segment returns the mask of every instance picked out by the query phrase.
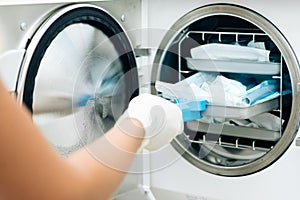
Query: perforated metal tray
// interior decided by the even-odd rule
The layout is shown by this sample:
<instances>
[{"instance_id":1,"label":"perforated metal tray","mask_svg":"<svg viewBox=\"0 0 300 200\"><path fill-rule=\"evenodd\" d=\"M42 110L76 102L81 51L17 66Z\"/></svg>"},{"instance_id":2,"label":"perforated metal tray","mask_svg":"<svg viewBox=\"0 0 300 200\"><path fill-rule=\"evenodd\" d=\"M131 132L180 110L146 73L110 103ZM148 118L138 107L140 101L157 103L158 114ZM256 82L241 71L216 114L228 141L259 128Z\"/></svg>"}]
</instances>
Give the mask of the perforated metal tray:
<instances>
[{"instance_id":1,"label":"perforated metal tray","mask_svg":"<svg viewBox=\"0 0 300 200\"><path fill-rule=\"evenodd\" d=\"M220 60L204 59L200 59L186 58L187 62L187 65L189 69L200 71L215 72L220 72L241 73L255 74L270 75L275 75L280 73L280 63L264 62L254 62L239 60Z\"/></svg>"},{"instance_id":2,"label":"perforated metal tray","mask_svg":"<svg viewBox=\"0 0 300 200\"><path fill-rule=\"evenodd\" d=\"M204 116L213 117L227 118L236 119L247 119L256 115L276 109L279 105L279 99L277 98L268 101L249 106L245 107L241 107L223 106L217 105L207 104L206 110L202 112L203 117Z\"/></svg>"},{"instance_id":3,"label":"perforated metal tray","mask_svg":"<svg viewBox=\"0 0 300 200\"><path fill-rule=\"evenodd\" d=\"M201 122L195 121L188 121L186 125L188 129L193 131L202 132L219 135L235 137L240 138L246 138L254 140L274 141L278 141L279 140L281 136L279 131L275 131L269 130L262 128L254 128L238 126L234 126L219 124L209 124Z\"/></svg>"}]
</instances>

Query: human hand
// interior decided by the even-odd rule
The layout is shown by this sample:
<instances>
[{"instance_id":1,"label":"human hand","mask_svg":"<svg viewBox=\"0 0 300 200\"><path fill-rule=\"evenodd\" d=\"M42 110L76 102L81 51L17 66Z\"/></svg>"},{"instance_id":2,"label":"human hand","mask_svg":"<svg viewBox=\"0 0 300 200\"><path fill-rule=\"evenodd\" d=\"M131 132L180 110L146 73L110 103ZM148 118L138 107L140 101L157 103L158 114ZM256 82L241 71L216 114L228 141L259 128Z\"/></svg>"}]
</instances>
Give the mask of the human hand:
<instances>
[{"instance_id":1,"label":"human hand","mask_svg":"<svg viewBox=\"0 0 300 200\"><path fill-rule=\"evenodd\" d=\"M148 150L156 150L171 142L172 139L183 132L183 122L181 110L180 111L179 107L169 101L154 95L148 94L141 94L130 101L128 108L118 121L116 125L123 131L132 136L137 137L134 132L135 129L131 127L137 125L121 122L129 118L138 120L142 125L145 131L142 144L140 150L144 148Z\"/></svg>"}]
</instances>

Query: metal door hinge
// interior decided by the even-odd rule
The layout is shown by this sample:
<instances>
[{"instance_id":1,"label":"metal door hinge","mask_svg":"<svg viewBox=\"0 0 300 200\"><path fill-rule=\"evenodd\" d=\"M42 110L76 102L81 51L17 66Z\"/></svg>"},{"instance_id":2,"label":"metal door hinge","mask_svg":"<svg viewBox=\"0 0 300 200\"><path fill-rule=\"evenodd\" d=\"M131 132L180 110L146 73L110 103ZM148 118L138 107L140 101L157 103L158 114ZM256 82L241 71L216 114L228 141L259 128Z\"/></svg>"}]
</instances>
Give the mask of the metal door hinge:
<instances>
[{"instance_id":1,"label":"metal door hinge","mask_svg":"<svg viewBox=\"0 0 300 200\"><path fill-rule=\"evenodd\" d=\"M135 48L134 51L136 57L147 56L149 56L151 53L151 49L149 48Z\"/></svg>"},{"instance_id":2,"label":"metal door hinge","mask_svg":"<svg viewBox=\"0 0 300 200\"><path fill-rule=\"evenodd\" d=\"M300 138L299 136L296 140L296 146L299 146L300 148Z\"/></svg>"},{"instance_id":3,"label":"metal door hinge","mask_svg":"<svg viewBox=\"0 0 300 200\"><path fill-rule=\"evenodd\" d=\"M300 90L300 82L298 82L296 86L297 91L299 94Z\"/></svg>"}]
</instances>

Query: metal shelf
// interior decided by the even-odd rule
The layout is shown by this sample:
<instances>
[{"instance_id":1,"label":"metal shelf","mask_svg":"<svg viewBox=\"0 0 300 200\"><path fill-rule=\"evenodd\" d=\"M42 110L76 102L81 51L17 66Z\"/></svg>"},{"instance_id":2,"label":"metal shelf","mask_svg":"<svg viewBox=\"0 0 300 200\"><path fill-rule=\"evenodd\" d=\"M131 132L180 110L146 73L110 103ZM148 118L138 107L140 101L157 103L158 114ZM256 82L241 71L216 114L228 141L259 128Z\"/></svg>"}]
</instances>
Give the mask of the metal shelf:
<instances>
[{"instance_id":1,"label":"metal shelf","mask_svg":"<svg viewBox=\"0 0 300 200\"><path fill-rule=\"evenodd\" d=\"M281 137L282 133L281 126L279 131L273 131L260 128L253 128L237 126L232 126L216 124L208 124L197 121L191 121L186 123L186 128L199 135L201 139L193 140L187 134L183 134L185 139L190 143L205 144L217 144L222 147L240 149L244 149L256 151L268 151L274 147L271 145L267 146L257 145L257 141L265 141L266 143L275 144ZM190 60L182 57L182 44L184 40L190 38L192 33L194 38L196 37L205 43L210 34L217 38L217 41L222 44L224 36L231 36L235 38L235 42L239 42L242 37L248 36L249 40L255 41L259 37L268 37L268 35L261 33L251 33L229 32L196 31L188 31L182 34L184 35L178 40L178 80L180 81L186 74L196 72L190 69L187 70L182 68L182 59ZM244 69L240 73L246 73L250 76L263 75L277 75L273 78L280 78L280 93L282 93L282 62L283 58L281 56L281 62L277 63L266 63L273 68L271 72L259 71L256 73L249 73L249 69L242 68ZM275 100L277 105L273 107L262 112L267 112L274 109L282 110L282 96ZM219 68L215 66L215 72L238 73L238 67L233 71L228 68L219 70ZM206 138L206 134L214 134L218 139L214 141L209 140ZM224 137L235 138L233 142L223 141ZM240 140L247 140L247 145L240 143ZM253 62L252 64L259 67L261 63L257 63ZM208 117L214 117L214 113L217 114L216 110ZM282 114L280 111L280 118L282 122ZM229 108L225 107L224 108L227 112ZM202 113L205 115L208 111L206 111ZM230 61L226 64L230 65ZM210 71L205 69L202 71ZM230 116L226 117L230 119ZM203 70L195 70L199 71Z\"/></svg>"},{"instance_id":2,"label":"metal shelf","mask_svg":"<svg viewBox=\"0 0 300 200\"><path fill-rule=\"evenodd\" d=\"M281 136L279 132L277 131L268 130L261 128L253 128L240 126L236 126L219 124L211 124L195 121L191 121L186 123L186 126L189 130L197 132L203 132L217 135L218 136L230 136L234 137L250 139L257 140L261 140L275 142L279 140Z\"/></svg>"}]
</instances>

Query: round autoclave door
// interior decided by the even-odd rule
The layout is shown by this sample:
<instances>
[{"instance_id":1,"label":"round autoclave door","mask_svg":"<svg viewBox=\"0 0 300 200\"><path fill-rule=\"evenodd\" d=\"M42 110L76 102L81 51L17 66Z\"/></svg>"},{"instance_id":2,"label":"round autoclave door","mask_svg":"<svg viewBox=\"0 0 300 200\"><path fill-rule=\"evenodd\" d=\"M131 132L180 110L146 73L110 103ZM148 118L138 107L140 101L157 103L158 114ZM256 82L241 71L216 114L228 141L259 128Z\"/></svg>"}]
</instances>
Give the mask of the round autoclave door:
<instances>
[{"instance_id":1,"label":"round autoclave door","mask_svg":"<svg viewBox=\"0 0 300 200\"><path fill-rule=\"evenodd\" d=\"M286 150L290 145L294 138L298 128L299 116L299 101L295 89L299 78L298 63L290 46L280 31L270 22L260 15L246 8L228 4L224 5L219 4L202 7L190 12L174 24L164 38L155 57L152 81L156 83L152 88L152 92L170 100L180 99L182 108L186 109L186 119L184 133L178 136L172 143L173 147L188 161L197 167L211 173L227 176L241 176L257 172L267 167L277 160ZM208 102L204 111L201 111L201 116L192 112L198 109L190 106L195 102Z\"/></svg>"},{"instance_id":2,"label":"round autoclave door","mask_svg":"<svg viewBox=\"0 0 300 200\"><path fill-rule=\"evenodd\" d=\"M57 151L65 156L87 144L104 133L113 126L116 120L126 108L130 98L136 96L138 84L135 58L129 40L116 20L107 13L95 6L78 4L60 8L47 18L33 36L26 52L26 56L19 82L18 98L32 111L32 116L34 120Z\"/></svg>"}]
</instances>

